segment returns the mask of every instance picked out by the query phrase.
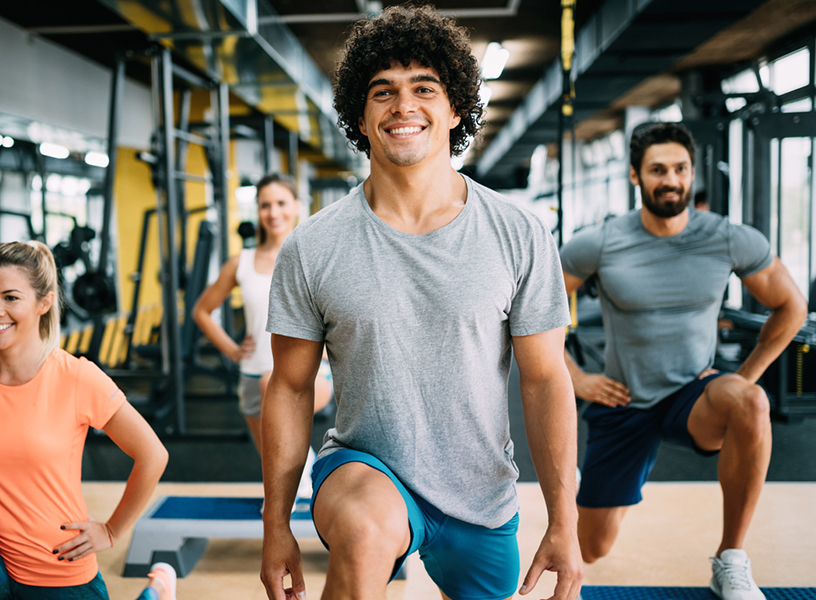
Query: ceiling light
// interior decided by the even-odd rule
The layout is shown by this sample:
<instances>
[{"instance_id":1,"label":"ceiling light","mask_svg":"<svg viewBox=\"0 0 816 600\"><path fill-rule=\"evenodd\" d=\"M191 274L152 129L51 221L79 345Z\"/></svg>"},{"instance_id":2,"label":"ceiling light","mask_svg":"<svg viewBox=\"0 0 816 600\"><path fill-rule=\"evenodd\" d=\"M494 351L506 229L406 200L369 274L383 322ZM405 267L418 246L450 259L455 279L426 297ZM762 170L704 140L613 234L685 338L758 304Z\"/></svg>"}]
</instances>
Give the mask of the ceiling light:
<instances>
[{"instance_id":1,"label":"ceiling light","mask_svg":"<svg viewBox=\"0 0 816 600\"><path fill-rule=\"evenodd\" d=\"M68 149L59 145L45 142L39 145L39 150L42 155L60 159L64 159L68 157L70 153Z\"/></svg>"},{"instance_id":2,"label":"ceiling light","mask_svg":"<svg viewBox=\"0 0 816 600\"><path fill-rule=\"evenodd\" d=\"M6 148L11 148L14 144L14 140L13 138L9 136L1 137L2 141L2 146Z\"/></svg>"},{"instance_id":3,"label":"ceiling light","mask_svg":"<svg viewBox=\"0 0 816 600\"><path fill-rule=\"evenodd\" d=\"M510 52L503 48L499 42L491 42L488 45L482 60L482 74L485 79L495 79L500 76L509 58Z\"/></svg>"},{"instance_id":4,"label":"ceiling light","mask_svg":"<svg viewBox=\"0 0 816 600\"><path fill-rule=\"evenodd\" d=\"M104 153L91 151L86 154L84 159L87 164L93 166L104 168L108 167L109 161L109 157Z\"/></svg>"}]
</instances>

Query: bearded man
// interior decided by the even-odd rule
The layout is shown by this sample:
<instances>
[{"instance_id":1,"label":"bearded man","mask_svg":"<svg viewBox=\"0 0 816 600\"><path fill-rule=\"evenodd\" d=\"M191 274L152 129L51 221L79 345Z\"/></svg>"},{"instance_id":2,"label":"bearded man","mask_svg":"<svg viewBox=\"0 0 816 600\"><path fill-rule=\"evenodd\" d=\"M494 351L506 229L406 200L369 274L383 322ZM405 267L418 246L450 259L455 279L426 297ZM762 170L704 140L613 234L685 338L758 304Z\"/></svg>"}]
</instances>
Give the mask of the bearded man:
<instances>
[{"instance_id":1,"label":"bearded man","mask_svg":"<svg viewBox=\"0 0 816 600\"><path fill-rule=\"evenodd\" d=\"M749 561L742 546L764 483L771 452L771 428L767 395L755 382L791 341L808 314L805 300L762 234L749 226L734 224L721 215L688 209L694 175L695 143L689 131L678 123L659 123L635 131L630 144L630 181L641 189L642 208L579 233L562 248L561 257L568 294L590 277L597 276L606 338L604 374L585 374L567 354L566 359L577 396L592 403L582 416L589 424L589 437L578 498L579 538L583 559L590 564L610 552L628 507L642 500L640 491L653 466L662 440L682 445L702 455L718 455L718 474L723 493L724 522L721 542L712 559L711 591L724 600L761 600L765 597L753 581ZM761 331L755 348L735 373L723 374L712 369L716 347L716 322L730 273L735 272L755 298L773 311Z\"/></svg>"}]
</instances>

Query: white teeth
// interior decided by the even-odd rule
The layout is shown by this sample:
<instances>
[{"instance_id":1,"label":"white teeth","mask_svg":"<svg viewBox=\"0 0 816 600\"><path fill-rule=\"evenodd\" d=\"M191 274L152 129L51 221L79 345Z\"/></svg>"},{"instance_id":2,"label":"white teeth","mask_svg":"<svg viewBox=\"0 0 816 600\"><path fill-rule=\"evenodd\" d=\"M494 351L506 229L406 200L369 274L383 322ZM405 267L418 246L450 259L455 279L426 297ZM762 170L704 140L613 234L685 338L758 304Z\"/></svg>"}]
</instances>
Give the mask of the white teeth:
<instances>
[{"instance_id":1,"label":"white teeth","mask_svg":"<svg viewBox=\"0 0 816 600\"><path fill-rule=\"evenodd\" d=\"M390 130L391 134L399 135L403 135L415 133L422 131L422 127L402 127L400 128L395 128Z\"/></svg>"},{"instance_id":2,"label":"white teeth","mask_svg":"<svg viewBox=\"0 0 816 600\"><path fill-rule=\"evenodd\" d=\"M0 324L0 331L1 331L5 330L9 328L14 324Z\"/></svg>"}]
</instances>

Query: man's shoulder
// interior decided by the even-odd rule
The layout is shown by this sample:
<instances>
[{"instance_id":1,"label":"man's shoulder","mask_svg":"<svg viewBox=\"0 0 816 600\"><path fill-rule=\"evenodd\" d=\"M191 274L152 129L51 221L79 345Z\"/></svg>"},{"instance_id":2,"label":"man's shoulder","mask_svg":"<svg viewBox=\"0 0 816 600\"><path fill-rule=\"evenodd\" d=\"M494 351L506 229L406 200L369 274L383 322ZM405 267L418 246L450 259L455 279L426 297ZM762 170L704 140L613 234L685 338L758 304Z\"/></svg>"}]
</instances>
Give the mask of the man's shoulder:
<instances>
[{"instance_id":1,"label":"man's shoulder","mask_svg":"<svg viewBox=\"0 0 816 600\"><path fill-rule=\"evenodd\" d=\"M727 216L705 211L692 211L690 222L692 229L692 237L696 235L711 240L725 240L729 242L736 242L738 246L740 241L746 239L761 243L764 236L756 229L750 225L732 222Z\"/></svg>"},{"instance_id":2,"label":"man's shoulder","mask_svg":"<svg viewBox=\"0 0 816 600\"><path fill-rule=\"evenodd\" d=\"M634 210L619 216L609 216L601 222L585 225L576 230L570 240L564 245L570 249L574 247L590 245L600 248L607 237L627 239L633 233L641 229L638 211Z\"/></svg>"},{"instance_id":3,"label":"man's shoulder","mask_svg":"<svg viewBox=\"0 0 816 600\"><path fill-rule=\"evenodd\" d=\"M327 235L334 237L345 227L354 226L361 215L358 188L355 188L347 195L317 212L295 228L296 240L318 240Z\"/></svg>"},{"instance_id":4,"label":"man's shoulder","mask_svg":"<svg viewBox=\"0 0 816 600\"><path fill-rule=\"evenodd\" d=\"M705 228L709 229L713 228L724 227L729 228L733 226L741 226L730 222L728 218L720 214L708 211L690 210L690 222L699 228Z\"/></svg>"},{"instance_id":5,"label":"man's shoulder","mask_svg":"<svg viewBox=\"0 0 816 600\"><path fill-rule=\"evenodd\" d=\"M505 222L524 227L534 226L538 227L542 225L541 220L528 208L503 194L470 179L471 189L478 209Z\"/></svg>"}]
</instances>

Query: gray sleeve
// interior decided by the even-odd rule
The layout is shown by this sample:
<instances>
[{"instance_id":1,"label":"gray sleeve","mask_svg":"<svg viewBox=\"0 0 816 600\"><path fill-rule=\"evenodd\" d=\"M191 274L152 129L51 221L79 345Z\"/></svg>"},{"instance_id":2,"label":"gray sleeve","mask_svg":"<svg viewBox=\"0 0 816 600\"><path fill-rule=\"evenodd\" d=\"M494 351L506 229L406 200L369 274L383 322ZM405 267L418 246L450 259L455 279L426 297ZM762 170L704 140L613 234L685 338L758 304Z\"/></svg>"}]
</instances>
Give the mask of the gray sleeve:
<instances>
[{"instance_id":1,"label":"gray sleeve","mask_svg":"<svg viewBox=\"0 0 816 600\"><path fill-rule=\"evenodd\" d=\"M533 229L531 233L531 240L519 279L517 290L512 302L509 318L510 332L512 336L524 336L551 330L568 325L571 321L563 276L561 272L557 248L551 234L537 218L532 217Z\"/></svg>"},{"instance_id":2,"label":"gray sleeve","mask_svg":"<svg viewBox=\"0 0 816 600\"><path fill-rule=\"evenodd\" d=\"M746 225L731 225L729 239L729 253L733 270L738 277L743 278L755 274L769 266L773 261L770 245L765 236L753 227Z\"/></svg>"},{"instance_id":3,"label":"gray sleeve","mask_svg":"<svg viewBox=\"0 0 816 600\"><path fill-rule=\"evenodd\" d=\"M313 341L324 341L324 329L322 316L314 302L303 266L297 240L297 230L284 241L276 260L270 289L269 310L266 329L271 333Z\"/></svg>"},{"instance_id":4,"label":"gray sleeve","mask_svg":"<svg viewBox=\"0 0 816 600\"><path fill-rule=\"evenodd\" d=\"M584 280L595 274L598 269L603 242L604 232L602 226L594 226L585 229L578 233L566 244L561 249L561 265L564 271L569 274Z\"/></svg>"}]
</instances>

